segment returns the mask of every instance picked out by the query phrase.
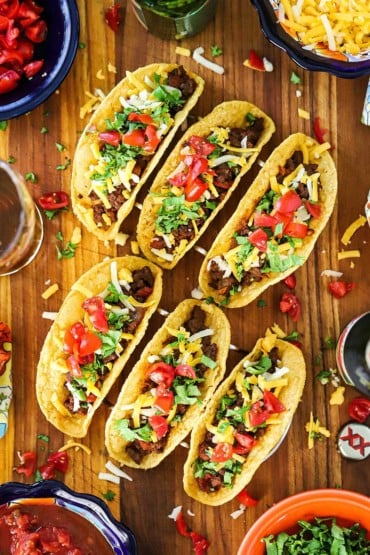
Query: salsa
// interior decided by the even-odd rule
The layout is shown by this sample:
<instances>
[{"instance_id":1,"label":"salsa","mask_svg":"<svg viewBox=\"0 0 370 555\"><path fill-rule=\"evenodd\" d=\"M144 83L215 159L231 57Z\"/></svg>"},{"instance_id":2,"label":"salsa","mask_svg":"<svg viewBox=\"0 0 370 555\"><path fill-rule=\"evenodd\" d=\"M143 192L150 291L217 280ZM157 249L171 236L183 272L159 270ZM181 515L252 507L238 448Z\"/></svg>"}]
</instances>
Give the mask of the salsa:
<instances>
[{"instance_id":1,"label":"salsa","mask_svg":"<svg viewBox=\"0 0 370 555\"><path fill-rule=\"evenodd\" d=\"M48 502L44 504L16 504L11 507L4 505L0 507L0 555L39 555L43 554L64 555L112 555L113 551L99 530L87 520L69 509Z\"/></svg>"}]
</instances>

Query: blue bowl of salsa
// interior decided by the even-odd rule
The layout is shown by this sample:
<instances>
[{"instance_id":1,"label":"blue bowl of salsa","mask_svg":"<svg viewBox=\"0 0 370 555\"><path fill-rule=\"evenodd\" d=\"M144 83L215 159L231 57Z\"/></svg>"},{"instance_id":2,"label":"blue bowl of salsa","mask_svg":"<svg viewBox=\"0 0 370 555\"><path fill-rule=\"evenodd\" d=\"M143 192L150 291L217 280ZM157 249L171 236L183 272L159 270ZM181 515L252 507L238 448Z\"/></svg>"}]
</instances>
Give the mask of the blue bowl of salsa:
<instances>
[{"instance_id":1,"label":"blue bowl of salsa","mask_svg":"<svg viewBox=\"0 0 370 555\"><path fill-rule=\"evenodd\" d=\"M130 529L114 518L106 504L98 497L88 494L75 492L57 480L46 480L32 484L25 484L14 482L6 483L0 486L0 553L12 553L11 546L12 537L20 542L24 541L34 541L41 553L53 553L57 555L66 555L70 553L78 555L136 555L136 540ZM22 553L27 551L18 544L18 552Z\"/></svg>"},{"instance_id":2,"label":"blue bowl of salsa","mask_svg":"<svg viewBox=\"0 0 370 555\"><path fill-rule=\"evenodd\" d=\"M39 32L39 37L34 37L37 42L33 42L28 37L33 35L25 28L20 35L22 44L27 43L28 47L14 45L14 54L18 61L15 67L10 54L9 59L1 53L0 60L0 121L11 119L30 112L45 101L49 96L55 92L67 75L72 65L76 55L79 39L79 13L75 0L36 0L36 5L40 8L39 18L34 25L41 21L46 25L46 32ZM16 69L21 76L14 89L7 91L7 87L2 82L1 75L5 69ZM24 70L27 65L39 60L43 60L43 64L40 70L29 78ZM16 27L21 16L19 12L14 14L7 12L7 8L0 8L0 16L15 22ZM29 49L32 42L33 56L29 59L25 57L24 49ZM19 5L23 4L29 6L24 0L20 0ZM37 29L32 33L37 35ZM12 3L6 3L11 7Z\"/></svg>"}]
</instances>

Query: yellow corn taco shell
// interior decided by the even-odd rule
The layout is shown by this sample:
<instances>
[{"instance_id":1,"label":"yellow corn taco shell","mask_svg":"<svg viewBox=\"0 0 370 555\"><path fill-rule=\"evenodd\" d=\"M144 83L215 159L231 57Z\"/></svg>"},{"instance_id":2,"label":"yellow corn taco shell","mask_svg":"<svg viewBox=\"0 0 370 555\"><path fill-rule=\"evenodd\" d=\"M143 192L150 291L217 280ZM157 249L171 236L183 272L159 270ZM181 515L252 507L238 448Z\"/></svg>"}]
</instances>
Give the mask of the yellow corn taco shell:
<instances>
[{"instance_id":1,"label":"yellow corn taco shell","mask_svg":"<svg viewBox=\"0 0 370 555\"><path fill-rule=\"evenodd\" d=\"M72 206L75 214L88 230L102 240L109 240L114 239L123 221L132 210L138 193L158 163L161 157L173 138L177 130L197 102L204 88L204 82L202 78L190 71L186 70L187 75L195 81L196 87L193 93L186 101L182 109L173 116L172 121L157 148L154 154L141 174L140 179L130 191L125 190L126 200L119 208L116 222L106 222L102 225L97 225L94 220L92 201L89 197L91 186L90 176L92 166L96 166L99 149L99 133L106 130L106 119L113 119L114 113L122 111L123 107L120 99L127 99L132 95L138 95L143 91L149 91L153 88L145 82L153 80L155 74L165 77L171 71L179 67L179 64L158 63L142 67L133 72L127 72L125 78L115 86L92 115L77 145L73 163L71 187L71 194Z\"/></svg>"},{"instance_id":2,"label":"yellow corn taco shell","mask_svg":"<svg viewBox=\"0 0 370 555\"><path fill-rule=\"evenodd\" d=\"M157 308L162 292L162 271L156 266L139 257L131 256L124 256L107 260L92 267L75 282L63 303L47 335L41 351L36 378L36 392L39 405L47 420L64 433L74 437L84 437L95 413L121 372L127 360L143 336L151 316ZM97 296L105 295L110 282L115 283L117 279L126 284L133 283L133 273L146 267L150 268L154 280L150 295L142 303L129 296L125 302L129 308L123 307L120 312L128 313L129 309L138 322L131 333L113 334L117 341L125 341L122 347L118 342L114 349L119 355L114 361L104 365L107 376L98 383L92 381L86 390L86 394L92 393L96 398L89 403L85 414L79 412L78 399L76 399L77 406L70 410L65 404L69 391L65 385L69 370L66 361L69 355L62 349L66 330L79 321L96 333L93 325L81 304L87 299ZM105 300L106 314L110 311L113 305ZM124 285L121 291L125 291ZM114 329L110 325L109 330Z\"/></svg>"},{"instance_id":3,"label":"yellow corn taco shell","mask_svg":"<svg viewBox=\"0 0 370 555\"><path fill-rule=\"evenodd\" d=\"M256 106L246 101L233 100L221 103L217 106L207 115L188 129L173 150L159 171L144 201L137 227L137 236L140 248L145 256L165 269L172 269L186 253L191 249L208 227L217 214L222 208L238 185L241 179L249 170L259 155L263 147L270 139L275 130L275 126L272 120ZM153 252L150 246L152 240L156 234L155 222L160 206L161 191L165 186L167 179L178 166L180 161L180 154L187 140L192 136L208 137L214 128L221 128L228 129L238 127L245 127L247 113L251 114L256 118L264 118L264 128L254 148L244 150L235 148L231 153L240 158L243 163L240 167L240 171L222 199L201 227L197 229L194 238L189 241L184 241L172 252L168 260ZM188 205L190 209L193 203L189 202Z\"/></svg>"},{"instance_id":4,"label":"yellow corn taco shell","mask_svg":"<svg viewBox=\"0 0 370 555\"><path fill-rule=\"evenodd\" d=\"M181 302L176 308L166 319L164 323L145 348L139 360L134 367L124 384L116 404L107 422L105 431L106 445L110 456L125 465L136 468L148 469L156 466L175 449L175 448L188 434L211 398L216 387L224 375L230 340L230 326L225 314L218 308L200 301L187 299ZM205 314L204 322L206 331L213 330L209 340L217 345L217 354L214 367L208 367L203 375L205 381L198 384L200 395L196 403L188 406L187 410L180 419L174 419L176 412L176 397L174 406L167 417L169 428L167 439L163 450L150 453L144 456L140 462L135 462L125 449L131 443L119 433L117 424L125 419L131 419L142 425L140 418L140 410L147 410L152 403L152 396L146 385L148 370L153 359L159 358L158 354L169 349L168 344L176 340L176 335L187 321L193 317L193 311L198 306ZM193 361L194 366L200 362L199 349L194 347L201 342L200 338L194 339L184 351L180 356ZM145 395L151 397L147 403L143 402ZM161 414L155 408L152 413Z\"/></svg>"},{"instance_id":5,"label":"yellow corn taco shell","mask_svg":"<svg viewBox=\"0 0 370 555\"><path fill-rule=\"evenodd\" d=\"M276 335L270 334L263 338L259 339L251 352L237 364L223 383L219 386L208 405L202 418L195 424L192 434L189 452L184 467L183 485L187 494L201 503L214 506L223 504L234 498L251 480L259 467L283 437L288 429L303 392L306 373L304 358L300 350L289 342L278 339ZM266 423L266 427L262 429L263 435L258 438L257 442L250 451L247 456L233 455L234 460L242 463L240 474L236 473L231 487L222 486L218 491L201 491L194 475L194 463L197 459L199 446L203 443L207 431L214 431L216 414L219 409L222 397L236 391L242 392L244 405L250 405L254 400L254 391L248 393L241 385L245 375L244 365L248 362L258 361L262 353L268 353L273 346L277 347L280 367L285 367L290 370L279 380L274 381L279 387L278 400L285 406L285 411L272 415ZM230 429L224 423L223 430L226 435ZM228 437L227 441L233 444L233 438ZM226 441L220 435L218 441ZM248 423L248 412L244 419ZM252 399L246 399L249 394ZM221 468L224 463L219 463Z\"/></svg>"},{"instance_id":6,"label":"yellow corn taco shell","mask_svg":"<svg viewBox=\"0 0 370 555\"><path fill-rule=\"evenodd\" d=\"M321 184L317 188L317 200L321 207L321 213L319 217L312 218L309 225L310 231L303 240L301 245L295 248L294 254L301 258L301 263L307 260L320 234L326 226L335 205L337 189L337 175L334 162L327 149L328 145L320 145L312 138L301 133L290 135L273 151L247 192L240 201L234 214L217 236L206 256L201 267L199 277L199 283L205 297L212 296L216 302L230 308L245 306L261 294L266 288L280 281L295 271L301 264L289 267L286 271L265 273L261 281L253 281L247 285L242 285L237 292L228 297L220 293L210 285L209 265L212 258L228 256L232 269L234 260L233 249L236 245L232 241L233 234L237 231L242 223L248 223L262 197L273 187L279 187L275 178L288 159L292 157L295 151L302 151L305 162L319 165L314 173L318 173Z\"/></svg>"}]
</instances>

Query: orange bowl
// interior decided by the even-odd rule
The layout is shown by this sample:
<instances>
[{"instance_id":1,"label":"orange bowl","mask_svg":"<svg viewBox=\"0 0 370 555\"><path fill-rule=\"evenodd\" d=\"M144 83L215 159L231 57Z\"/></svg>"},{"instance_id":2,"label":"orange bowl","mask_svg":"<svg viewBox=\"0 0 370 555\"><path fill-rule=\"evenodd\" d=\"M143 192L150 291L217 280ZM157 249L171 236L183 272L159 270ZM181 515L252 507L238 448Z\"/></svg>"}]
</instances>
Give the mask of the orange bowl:
<instances>
[{"instance_id":1,"label":"orange bowl","mask_svg":"<svg viewBox=\"0 0 370 555\"><path fill-rule=\"evenodd\" d=\"M288 531L295 528L298 520L312 520L316 517L335 517L339 522L344 520L346 524L358 523L370 533L370 498L364 495L347 490L335 489L317 489L303 492L289 497L277 503L260 516L249 530L239 548L237 555L266 555L265 543L261 541L264 537L277 534L284 531Z\"/></svg>"}]
</instances>

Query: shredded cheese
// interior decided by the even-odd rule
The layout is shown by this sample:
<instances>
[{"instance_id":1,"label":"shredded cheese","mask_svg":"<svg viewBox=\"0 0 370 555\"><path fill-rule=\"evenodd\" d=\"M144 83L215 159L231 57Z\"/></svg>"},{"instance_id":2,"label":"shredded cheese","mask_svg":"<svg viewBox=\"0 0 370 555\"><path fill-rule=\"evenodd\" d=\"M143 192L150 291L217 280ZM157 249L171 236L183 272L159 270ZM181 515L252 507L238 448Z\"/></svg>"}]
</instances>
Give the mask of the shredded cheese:
<instances>
[{"instance_id":1,"label":"shredded cheese","mask_svg":"<svg viewBox=\"0 0 370 555\"><path fill-rule=\"evenodd\" d=\"M356 250L342 251L338 252L337 255L338 260L341 260L349 258L359 258L361 255L360 251L357 248Z\"/></svg>"},{"instance_id":2,"label":"shredded cheese","mask_svg":"<svg viewBox=\"0 0 370 555\"><path fill-rule=\"evenodd\" d=\"M322 436L326 437L330 437L331 434L330 431L320 424L319 419L317 419L314 422L312 410L310 414L310 419L308 423L306 423L305 428L308 433L308 449L312 449L314 445L314 440L322 437Z\"/></svg>"},{"instance_id":3,"label":"shredded cheese","mask_svg":"<svg viewBox=\"0 0 370 555\"><path fill-rule=\"evenodd\" d=\"M138 255L139 253L139 249L138 242L136 241L131 241L131 250L133 254Z\"/></svg>"},{"instance_id":4,"label":"shredded cheese","mask_svg":"<svg viewBox=\"0 0 370 555\"><path fill-rule=\"evenodd\" d=\"M344 397L345 387L341 386L339 386L331 395L329 402L330 405L342 405L344 402Z\"/></svg>"},{"instance_id":5,"label":"shredded cheese","mask_svg":"<svg viewBox=\"0 0 370 555\"><path fill-rule=\"evenodd\" d=\"M342 244L346 245L346 246L352 241L350 241L355 232L361 227L364 226L367 221L367 219L362 215L361 215L349 225L344 232L341 239Z\"/></svg>"},{"instance_id":6,"label":"shredded cheese","mask_svg":"<svg viewBox=\"0 0 370 555\"><path fill-rule=\"evenodd\" d=\"M307 111L301 108L298 108L298 116L303 119L309 120L310 118L310 113Z\"/></svg>"},{"instance_id":7,"label":"shredded cheese","mask_svg":"<svg viewBox=\"0 0 370 555\"><path fill-rule=\"evenodd\" d=\"M176 54L188 57L192 56L191 55L191 50L187 48L178 46L176 46L175 51Z\"/></svg>"},{"instance_id":8,"label":"shredded cheese","mask_svg":"<svg viewBox=\"0 0 370 555\"><path fill-rule=\"evenodd\" d=\"M42 298L46 300L49 298L59 290L59 285L56 283L54 283L54 284L48 287L41 295Z\"/></svg>"},{"instance_id":9,"label":"shredded cheese","mask_svg":"<svg viewBox=\"0 0 370 555\"><path fill-rule=\"evenodd\" d=\"M65 445L58 449L58 452L62 452L67 450L71 448L76 448L74 449L78 450L80 449L84 451L89 455L91 455L91 449L87 446L73 440L68 440Z\"/></svg>"}]
</instances>

